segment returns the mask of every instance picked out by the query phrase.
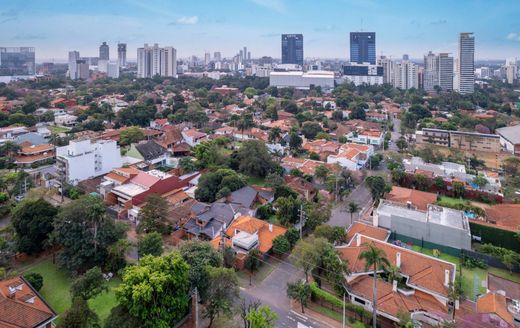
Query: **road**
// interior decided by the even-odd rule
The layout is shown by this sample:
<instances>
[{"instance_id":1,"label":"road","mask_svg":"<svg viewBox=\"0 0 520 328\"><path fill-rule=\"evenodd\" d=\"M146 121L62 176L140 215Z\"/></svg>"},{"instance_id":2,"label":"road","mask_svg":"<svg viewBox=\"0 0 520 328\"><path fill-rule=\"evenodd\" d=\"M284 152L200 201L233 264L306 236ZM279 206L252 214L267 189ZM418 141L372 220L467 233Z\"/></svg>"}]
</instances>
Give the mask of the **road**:
<instances>
[{"instance_id":1,"label":"road","mask_svg":"<svg viewBox=\"0 0 520 328\"><path fill-rule=\"evenodd\" d=\"M290 301L286 294L287 283L303 279L304 275L299 269L284 261L277 265L270 275L263 280L262 283L256 286L241 288L240 296L248 301L256 299L267 305L278 314L278 319L276 323L276 327L296 328L329 328L329 326L319 322L303 314L291 310Z\"/></svg>"},{"instance_id":2,"label":"road","mask_svg":"<svg viewBox=\"0 0 520 328\"><path fill-rule=\"evenodd\" d=\"M353 213L352 220L355 221L359 219L359 213L363 211L366 207L370 205L372 198L369 190L365 182L364 182L359 185L350 193L346 199L339 204L339 205L332 209L331 217L328 222L329 225L334 226L349 227L352 223L350 213L347 212L347 207L350 202L354 202L360 207L360 211Z\"/></svg>"},{"instance_id":3,"label":"road","mask_svg":"<svg viewBox=\"0 0 520 328\"><path fill-rule=\"evenodd\" d=\"M391 131L391 141L389 144L388 150L397 151L399 150L397 146L396 147L396 142L401 136L401 123L400 119L394 118L392 118L393 126L393 131Z\"/></svg>"}]
</instances>

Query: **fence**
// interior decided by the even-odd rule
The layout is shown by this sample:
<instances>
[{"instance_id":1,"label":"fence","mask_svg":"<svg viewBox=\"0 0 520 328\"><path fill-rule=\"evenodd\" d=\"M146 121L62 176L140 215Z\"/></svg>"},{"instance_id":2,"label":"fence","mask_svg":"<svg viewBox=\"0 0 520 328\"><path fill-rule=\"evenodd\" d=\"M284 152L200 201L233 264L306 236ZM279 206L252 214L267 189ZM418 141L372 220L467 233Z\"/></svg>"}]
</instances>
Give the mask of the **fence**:
<instances>
[{"instance_id":1,"label":"fence","mask_svg":"<svg viewBox=\"0 0 520 328\"><path fill-rule=\"evenodd\" d=\"M461 255L461 250L447 246L437 244L423 240L419 240L415 238L410 237L399 234L394 231L392 231L388 241L396 241L398 240L405 243L410 243L419 247L433 250L436 249L443 253L458 257ZM434 254L429 254L432 255Z\"/></svg>"},{"instance_id":2,"label":"fence","mask_svg":"<svg viewBox=\"0 0 520 328\"><path fill-rule=\"evenodd\" d=\"M497 246L512 250L520 253L520 242L515 236L514 232L498 228L493 227L475 222L469 222L472 235L481 237L481 243L489 243L495 246Z\"/></svg>"},{"instance_id":3,"label":"fence","mask_svg":"<svg viewBox=\"0 0 520 328\"><path fill-rule=\"evenodd\" d=\"M505 265L497 258L493 256L486 254L480 253L475 251L463 249L462 251L461 249L461 256L472 258L480 260L484 262L489 266L501 269L508 270L509 272L509 268ZM518 264L514 264L516 265L513 265L512 271L516 273L520 273L520 265Z\"/></svg>"}]
</instances>

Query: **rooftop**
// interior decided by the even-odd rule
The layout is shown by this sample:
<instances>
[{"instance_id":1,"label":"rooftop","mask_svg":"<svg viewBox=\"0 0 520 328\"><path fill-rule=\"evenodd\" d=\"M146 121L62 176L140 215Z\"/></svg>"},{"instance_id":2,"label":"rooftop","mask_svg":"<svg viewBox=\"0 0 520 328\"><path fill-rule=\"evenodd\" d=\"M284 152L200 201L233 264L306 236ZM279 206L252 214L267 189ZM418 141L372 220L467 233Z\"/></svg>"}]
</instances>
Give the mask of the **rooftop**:
<instances>
[{"instance_id":1,"label":"rooftop","mask_svg":"<svg viewBox=\"0 0 520 328\"><path fill-rule=\"evenodd\" d=\"M510 142L514 144L520 144L520 124L518 125L500 128L496 130L496 133L500 135L504 138L508 140Z\"/></svg>"}]
</instances>

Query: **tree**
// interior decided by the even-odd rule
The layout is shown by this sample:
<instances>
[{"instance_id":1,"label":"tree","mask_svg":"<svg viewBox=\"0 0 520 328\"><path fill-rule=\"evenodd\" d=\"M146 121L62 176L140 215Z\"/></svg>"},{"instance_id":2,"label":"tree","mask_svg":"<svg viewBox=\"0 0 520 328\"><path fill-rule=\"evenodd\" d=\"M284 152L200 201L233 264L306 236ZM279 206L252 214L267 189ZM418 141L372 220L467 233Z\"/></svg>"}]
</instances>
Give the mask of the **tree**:
<instances>
[{"instance_id":1,"label":"tree","mask_svg":"<svg viewBox=\"0 0 520 328\"><path fill-rule=\"evenodd\" d=\"M302 127L301 129L301 133L308 139L314 139L318 133L323 131L319 123L315 122L305 122Z\"/></svg>"},{"instance_id":2,"label":"tree","mask_svg":"<svg viewBox=\"0 0 520 328\"><path fill-rule=\"evenodd\" d=\"M178 252L173 252L159 257L145 256L138 265L128 266L123 272L121 285L116 290L116 297L119 302L128 312L132 316L137 318L143 326L165 328L174 326L186 313L188 309L189 275L189 266Z\"/></svg>"},{"instance_id":3,"label":"tree","mask_svg":"<svg viewBox=\"0 0 520 328\"><path fill-rule=\"evenodd\" d=\"M321 181L325 181L330 171L327 167L323 165L318 165L315 170L315 174L316 178L320 179Z\"/></svg>"},{"instance_id":4,"label":"tree","mask_svg":"<svg viewBox=\"0 0 520 328\"><path fill-rule=\"evenodd\" d=\"M123 237L124 232L115 223L111 218L106 217L105 213L106 209L100 198L94 196L86 195L63 206L54 222L54 242L61 247L57 257L58 264L62 267L70 271L83 272L95 266L103 266L108 258L108 248Z\"/></svg>"},{"instance_id":5,"label":"tree","mask_svg":"<svg viewBox=\"0 0 520 328\"><path fill-rule=\"evenodd\" d=\"M163 253L163 242L161 234L157 232L152 232L147 234L146 234L140 238L138 245L138 254L139 258L146 256L146 255L159 256Z\"/></svg>"},{"instance_id":6,"label":"tree","mask_svg":"<svg viewBox=\"0 0 520 328\"><path fill-rule=\"evenodd\" d=\"M191 157L184 157L179 160L179 166L181 169L183 174L194 172L196 169L195 163Z\"/></svg>"},{"instance_id":7,"label":"tree","mask_svg":"<svg viewBox=\"0 0 520 328\"><path fill-rule=\"evenodd\" d=\"M314 231L314 236L318 238L323 238L327 239L330 243L335 244L339 244L345 241L345 231L343 227L333 227L327 224L322 224L318 226L317 226L315 230Z\"/></svg>"},{"instance_id":8,"label":"tree","mask_svg":"<svg viewBox=\"0 0 520 328\"><path fill-rule=\"evenodd\" d=\"M289 148L294 151L299 151L302 145L302 139L298 134L296 131L291 131L289 135Z\"/></svg>"},{"instance_id":9,"label":"tree","mask_svg":"<svg viewBox=\"0 0 520 328\"><path fill-rule=\"evenodd\" d=\"M287 197L280 197L276 200L275 205L277 211L276 216L278 220L282 225L287 226L291 223L296 223L298 216L298 211L300 207L300 201L292 196Z\"/></svg>"},{"instance_id":10,"label":"tree","mask_svg":"<svg viewBox=\"0 0 520 328\"><path fill-rule=\"evenodd\" d=\"M269 131L269 135L268 140L270 143L276 143L280 140L282 133L281 129L278 127L274 127Z\"/></svg>"},{"instance_id":11,"label":"tree","mask_svg":"<svg viewBox=\"0 0 520 328\"><path fill-rule=\"evenodd\" d=\"M53 222L58 211L53 205L41 198L39 199L27 199L19 203L14 209L12 213L12 223L17 235L17 247L20 252L24 252L28 254L33 254L41 252L44 248L48 246L50 235L53 230Z\"/></svg>"},{"instance_id":12,"label":"tree","mask_svg":"<svg viewBox=\"0 0 520 328\"><path fill-rule=\"evenodd\" d=\"M72 306L60 316L60 320L57 325L57 328L86 328L96 326L99 320L97 314L90 309L88 305L87 301L80 297L77 297L72 300Z\"/></svg>"},{"instance_id":13,"label":"tree","mask_svg":"<svg viewBox=\"0 0 520 328\"><path fill-rule=\"evenodd\" d=\"M8 169L9 167L10 169L14 162L14 157L21 148L19 145L12 141L7 141L1 145L0 148L0 155L8 158ZM10 116L17 115L15 114L14 114Z\"/></svg>"},{"instance_id":14,"label":"tree","mask_svg":"<svg viewBox=\"0 0 520 328\"><path fill-rule=\"evenodd\" d=\"M399 151L402 151L408 148L408 144L405 139L405 138L401 136L396 142L396 146L398 147Z\"/></svg>"},{"instance_id":15,"label":"tree","mask_svg":"<svg viewBox=\"0 0 520 328\"><path fill-rule=\"evenodd\" d=\"M212 268L209 269L209 277L208 300L204 313L204 317L209 319L209 323L208 328L212 326L214 320L222 315L231 316L234 301L238 296L239 292L238 285L238 279L234 270L235 269L219 268Z\"/></svg>"},{"instance_id":16,"label":"tree","mask_svg":"<svg viewBox=\"0 0 520 328\"><path fill-rule=\"evenodd\" d=\"M293 251L293 255L296 260L296 265L304 271L306 282L308 282L308 277L317 264L319 254L317 252L309 238L305 240L299 240L296 244Z\"/></svg>"},{"instance_id":17,"label":"tree","mask_svg":"<svg viewBox=\"0 0 520 328\"><path fill-rule=\"evenodd\" d=\"M465 193L465 190L464 183L463 183L459 181L455 181L452 185L454 194L457 197L463 197Z\"/></svg>"},{"instance_id":18,"label":"tree","mask_svg":"<svg viewBox=\"0 0 520 328\"><path fill-rule=\"evenodd\" d=\"M35 272L26 274L23 276L26 281L37 291L40 291L43 286L43 282L44 282L42 275L38 273L33 273Z\"/></svg>"},{"instance_id":19,"label":"tree","mask_svg":"<svg viewBox=\"0 0 520 328\"><path fill-rule=\"evenodd\" d=\"M450 281L448 287L448 300L449 304L451 307L452 320L456 319L455 318L456 305L455 303L460 300L461 297L463 296L462 283L460 276L456 276L455 281L455 283L454 283Z\"/></svg>"},{"instance_id":20,"label":"tree","mask_svg":"<svg viewBox=\"0 0 520 328\"><path fill-rule=\"evenodd\" d=\"M383 196L385 192L387 192L391 190L391 186L386 183L383 177L379 176L370 176L366 178L366 182L369 187L373 200L377 200Z\"/></svg>"},{"instance_id":21,"label":"tree","mask_svg":"<svg viewBox=\"0 0 520 328\"><path fill-rule=\"evenodd\" d=\"M208 172L201 175L195 194L196 199L203 202L214 202L219 191L226 187L231 192L232 192L241 188L246 184L242 176L238 174L234 171L229 169L219 169L214 172Z\"/></svg>"},{"instance_id":22,"label":"tree","mask_svg":"<svg viewBox=\"0 0 520 328\"><path fill-rule=\"evenodd\" d=\"M249 251L247 257L245 261L245 265L246 269L248 269L250 273L250 277L249 284L252 285L252 277L256 271L258 271L261 265L261 254L259 250L255 248Z\"/></svg>"},{"instance_id":23,"label":"tree","mask_svg":"<svg viewBox=\"0 0 520 328\"><path fill-rule=\"evenodd\" d=\"M265 182L267 186L272 188L276 188L284 184L285 182L283 177L279 174L275 172L272 172L268 174L265 180Z\"/></svg>"},{"instance_id":24,"label":"tree","mask_svg":"<svg viewBox=\"0 0 520 328\"><path fill-rule=\"evenodd\" d=\"M99 267L95 267L88 270L84 275L80 276L73 281L70 291L73 298L80 297L86 301L93 298L102 293L108 291L108 287L106 281L100 268Z\"/></svg>"},{"instance_id":25,"label":"tree","mask_svg":"<svg viewBox=\"0 0 520 328\"><path fill-rule=\"evenodd\" d=\"M141 325L138 319L130 315L126 309L122 305L117 305L111 309L109 316L105 319L104 328L140 328Z\"/></svg>"},{"instance_id":26,"label":"tree","mask_svg":"<svg viewBox=\"0 0 520 328\"><path fill-rule=\"evenodd\" d=\"M251 328L274 328L278 315L272 310L267 306L264 305L257 309L252 309L254 310L249 311L245 318Z\"/></svg>"},{"instance_id":27,"label":"tree","mask_svg":"<svg viewBox=\"0 0 520 328\"><path fill-rule=\"evenodd\" d=\"M357 203L353 202L349 202L347 209L348 213L350 213L350 221L353 222L353 214L359 211L360 207Z\"/></svg>"},{"instance_id":28,"label":"tree","mask_svg":"<svg viewBox=\"0 0 520 328\"><path fill-rule=\"evenodd\" d=\"M287 293L288 297L299 302L301 306L302 313L305 313L304 310L308 303L308 300L311 294L310 286L302 281L299 281L295 283L288 283L287 288Z\"/></svg>"},{"instance_id":29,"label":"tree","mask_svg":"<svg viewBox=\"0 0 520 328\"><path fill-rule=\"evenodd\" d=\"M478 186L480 190L481 189L484 188L488 183L488 182L484 175L482 174L476 175L472 182L474 184Z\"/></svg>"},{"instance_id":30,"label":"tree","mask_svg":"<svg viewBox=\"0 0 520 328\"><path fill-rule=\"evenodd\" d=\"M239 161L239 170L243 173L257 177L264 178L270 172L273 167L271 156L264 142L257 140L251 140L243 142L238 152L237 157Z\"/></svg>"},{"instance_id":31,"label":"tree","mask_svg":"<svg viewBox=\"0 0 520 328\"><path fill-rule=\"evenodd\" d=\"M292 227L288 229L285 234L284 234L289 242L290 246L290 248L293 248L300 238L300 236L299 232L296 228Z\"/></svg>"},{"instance_id":32,"label":"tree","mask_svg":"<svg viewBox=\"0 0 520 328\"><path fill-rule=\"evenodd\" d=\"M372 301L373 315L372 322L373 328L376 328L377 324L377 281L378 271L383 270L385 267L391 265L386 257L386 253L382 250L376 247L373 243L365 244L366 249L359 254L359 259L364 260L365 262L365 271L372 269L373 277L373 296Z\"/></svg>"},{"instance_id":33,"label":"tree","mask_svg":"<svg viewBox=\"0 0 520 328\"><path fill-rule=\"evenodd\" d=\"M353 119L366 120L366 113L364 108L360 106L356 106L355 108L351 110L350 117L350 119Z\"/></svg>"},{"instance_id":34,"label":"tree","mask_svg":"<svg viewBox=\"0 0 520 328\"><path fill-rule=\"evenodd\" d=\"M278 255L282 255L288 253L290 250L290 244L286 236L284 235L279 235L273 240L272 247L273 252Z\"/></svg>"},{"instance_id":35,"label":"tree","mask_svg":"<svg viewBox=\"0 0 520 328\"><path fill-rule=\"evenodd\" d=\"M194 240L188 241L181 243L180 252L183 258L190 267L189 272L189 279L191 288L197 288L200 296L203 301L207 300L207 293L209 286L209 273L208 271L209 267L221 267L223 260L221 254L214 249L209 242Z\"/></svg>"},{"instance_id":36,"label":"tree","mask_svg":"<svg viewBox=\"0 0 520 328\"><path fill-rule=\"evenodd\" d=\"M139 223L136 230L140 233L144 232L148 233L153 232L157 232L163 234L167 232L168 230L167 220L169 208L168 202L158 194L152 194L146 197L146 203L139 212Z\"/></svg>"},{"instance_id":37,"label":"tree","mask_svg":"<svg viewBox=\"0 0 520 328\"><path fill-rule=\"evenodd\" d=\"M419 173L414 176L415 180L416 187L420 190L422 190L424 191L428 189L428 182L429 184L428 178L426 175Z\"/></svg>"},{"instance_id":38,"label":"tree","mask_svg":"<svg viewBox=\"0 0 520 328\"><path fill-rule=\"evenodd\" d=\"M254 126L254 123L253 118L251 113L245 113L245 112L241 114L237 124L238 129L242 132L242 136L246 129L248 129Z\"/></svg>"},{"instance_id":39,"label":"tree","mask_svg":"<svg viewBox=\"0 0 520 328\"><path fill-rule=\"evenodd\" d=\"M251 99L257 94L257 90L256 89L252 87L249 87L244 90L244 95L250 99Z\"/></svg>"}]
</instances>

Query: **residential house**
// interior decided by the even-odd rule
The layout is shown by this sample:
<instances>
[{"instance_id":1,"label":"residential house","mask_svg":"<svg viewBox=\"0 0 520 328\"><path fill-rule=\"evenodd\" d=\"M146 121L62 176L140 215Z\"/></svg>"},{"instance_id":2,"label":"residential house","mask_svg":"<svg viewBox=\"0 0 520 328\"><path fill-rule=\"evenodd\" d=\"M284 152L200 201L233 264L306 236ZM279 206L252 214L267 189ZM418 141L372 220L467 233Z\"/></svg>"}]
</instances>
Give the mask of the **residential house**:
<instances>
[{"instance_id":1,"label":"residential house","mask_svg":"<svg viewBox=\"0 0 520 328\"><path fill-rule=\"evenodd\" d=\"M377 146L382 146L384 141L384 135L383 131L376 129L363 129L361 128L351 132L346 135L347 140L351 142L362 144L367 144Z\"/></svg>"},{"instance_id":2,"label":"residential house","mask_svg":"<svg viewBox=\"0 0 520 328\"><path fill-rule=\"evenodd\" d=\"M168 119L155 119L150 122L150 128L158 130L162 130L165 126L169 125L169 123Z\"/></svg>"},{"instance_id":3,"label":"residential house","mask_svg":"<svg viewBox=\"0 0 520 328\"><path fill-rule=\"evenodd\" d=\"M194 129L186 129L181 132L181 133L184 140L189 146L193 147L204 141L208 139L208 135L207 134L203 132L199 132L198 130Z\"/></svg>"},{"instance_id":4,"label":"residential house","mask_svg":"<svg viewBox=\"0 0 520 328\"><path fill-rule=\"evenodd\" d=\"M318 140L309 141L305 142L302 147L305 150L310 153L312 152L318 154L322 161L326 161L328 156L337 154L342 144L333 141L329 141L324 139L316 139Z\"/></svg>"},{"instance_id":5,"label":"residential house","mask_svg":"<svg viewBox=\"0 0 520 328\"><path fill-rule=\"evenodd\" d=\"M352 240L356 235L356 234L360 234L369 237L379 240L383 241L387 241L390 235L390 231L386 229L377 227L370 225L358 221L351 224L346 233L346 244L350 244Z\"/></svg>"},{"instance_id":6,"label":"residential house","mask_svg":"<svg viewBox=\"0 0 520 328\"><path fill-rule=\"evenodd\" d=\"M372 271L366 267L365 261L359 258L361 253L371 244L380 249L386 256L391 265L398 267L401 276L403 277L401 281L387 281L378 277L377 312L383 326L389 326L393 323L401 321L398 316L403 313L409 313L414 321L425 323L430 326L437 326L450 318L448 314L449 286L454 283L457 272L454 264L441 260L367 236L357 231L346 246L340 246L336 248L342 259L348 263L350 272L345 278L347 286L347 296L350 302L365 307L367 311L372 311L373 283ZM458 301L454 307L458 308Z\"/></svg>"},{"instance_id":7,"label":"residential house","mask_svg":"<svg viewBox=\"0 0 520 328\"><path fill-rule=\"evenodd\" d=\"M382 123L387 121L388 120L388 116L386 113L382 113L371 111L370 111L366 113L366 119L368 120Z\"/></svg>"},{"instance_id":8,"label":"residential house","mask_svg":"<svg viewBox=\"0 0 520 328\"><path fill-rule=\"evenodd\" d=\"M370 157L374 154L374 147L371 145L367 145L348 143L342 145L338 150L338 154L329 155L327 158L327 163L332 164L338 164L342 167L351 170L359 170L365 167L369 161Z\"/></svg>"},{"instance_id":9,"label":"residential house","mask_svg":"<svg viewBox=\"0 0 520 328\"><path fill-rule=\"evenodd\" d=\"M50 164L54 161L55 155L55 149L54 145L50 144L44 144L34 145L27 141L20 144L20 149L17 154L15 158L15 162L17 166L22 167L33 167L45 164Z\"/></svg>"},{"instance_id":10,"label":"residential house","mask_svg":"<svg viewBox=\"0 0 520 328\"><path fill-rule=\"evenodd\" d=\"M434 204L437 200L437 194L433 193L421 191L415 189L405 188L397 186L393 186L390 192L384 195L386 199L395 203L406 204L404 205L410 204L419 210L426 211L429 204Z\"/></svg>"},{"instance_id":11,"label":"residential house","mask_svg":"<svg viewBox=\"0 0 520 328\"><path fill-rule=\"evenodd\" d=\"M55 113L54 119L54 123L59 126L70 127L76 125L77 121L77 116L68 114L56 115Z\"/></svg>"},{"instance_id":12,"label":"residential house","mask_svg":"<svg viewBox=\"0 0 520 328\"><path fill-rule=\"evenodd\" d=\"M484 314L488 315L487 322L493 323L495 327L504 328L520 327L520 304L518 300L510 300L509 302L504 294L500 292L492 292L481 296L477 300L477 312L480 314Z\"/></svg>"},{"instance_id":13,"label":"residential house","mask_svg":"<svg viewBox=\"0 0 520 328\"><path fill-rule=\"evenodd\" d=\"M467 215L462 211L429 204L426 210L420 210L416 208L410 203L404 204L396 203L386 200L382 200L379 204L373 215L373 225L390 230L396 235L395 239L412 239L414 243L419 244L423 241L455 249L455 250L466 249L471 249L471 235L469 223Z\"/></svg>"},{"instance_id":14,"label":"residential house","mask_svg":"<svg viewBox=\"0 0 520 328\"><path fill-rule=\"evenodd\" d=\"M504 150L514 155L520 155L520 124L517 125L496 129L496 133L500 136L500 143Z\"/></svg>"},{"instance_id":15,"label":"residential house","mask_svg":"<svg viewBox=\"0 0 520 328\"><path fill-rule=\"evenodd\" d=\"M297 169L301 171L305 174L314 175L315 171L318 166L323 165L331 170L336 170L336 166L332 164L325 163L325 162L308 159L299 158L286 156L281 159L281 165L284 169L287 174L293 169Z\"/></svg>"},{"instance_id":16,"label":"residential house","mask_svg":"<svg viewBox=\"0 0 520 328\"><path fill-rule=\"evenodd\" d=\"M286 186L292 189L302 196L305 200L310 201L316 197L317 193L317 189L314 184L300 177L289 176L285 176L284 179Z\"/></svg>"},{"instance_id":17,"label":"residential house","mask_svg":"<svg viewBox=\"0 0 520 328\"><path fill-rule=\"evenodd\" d=\"M160 145L156 142L152 140L148 141L140 141L142 142L132 144L126 155L127 156L135 158L144 161L149 165L154 166L161 166L165 164L167 159L169 158L167 150Z\"/></svg>"},{"instance_id":18,"label":"residential house","mask_svg":"<svg viewBox=\"0 0 520 328\"><path fill-rule=\"evenodd\" d=\"M11 328L51 328L55 326L54 322L57 318L57 314L53 309L31 285L27 282L22 275L17 277L0 281L0 327Z\"/></svg>"}]
</instances>

